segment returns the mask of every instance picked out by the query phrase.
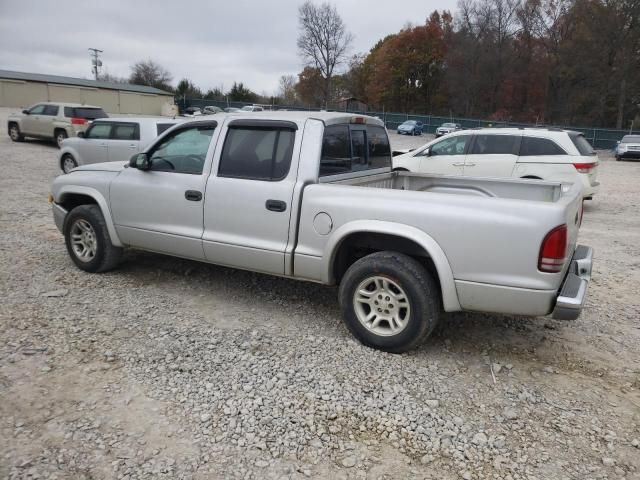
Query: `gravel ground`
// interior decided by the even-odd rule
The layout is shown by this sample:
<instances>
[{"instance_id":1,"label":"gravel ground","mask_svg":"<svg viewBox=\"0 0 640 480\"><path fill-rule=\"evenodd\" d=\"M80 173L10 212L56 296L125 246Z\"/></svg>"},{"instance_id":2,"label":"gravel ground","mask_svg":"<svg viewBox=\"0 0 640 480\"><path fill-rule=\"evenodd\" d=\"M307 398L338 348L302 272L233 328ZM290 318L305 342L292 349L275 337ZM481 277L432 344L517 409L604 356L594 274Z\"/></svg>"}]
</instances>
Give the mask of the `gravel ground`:
<instances>
[{"instance_id":1,"label":"gravel ground","mask_svg":"<svg viewBox=\"0 0 640 480\"><path fill-rule=\"evenodd\" d=\"M12 143L6 135L0 136L0 421L0 478L99 479L319 478L348 479L640 479L640 267L639 163L616 162L601 155L602 192L587 207L580 240L596 248L595 269L587 307L577 322L478 314L446 315L435 335L424 346L406 355L392 355L361 347L341 324L336 289L132 251L118 270L102 275L85 274L73 266L52 220L46 198L51 180L57 175L55 146L40 142ZM391 136L396 149L425 143L428 139Z\"/></svg>"}]
</instances>

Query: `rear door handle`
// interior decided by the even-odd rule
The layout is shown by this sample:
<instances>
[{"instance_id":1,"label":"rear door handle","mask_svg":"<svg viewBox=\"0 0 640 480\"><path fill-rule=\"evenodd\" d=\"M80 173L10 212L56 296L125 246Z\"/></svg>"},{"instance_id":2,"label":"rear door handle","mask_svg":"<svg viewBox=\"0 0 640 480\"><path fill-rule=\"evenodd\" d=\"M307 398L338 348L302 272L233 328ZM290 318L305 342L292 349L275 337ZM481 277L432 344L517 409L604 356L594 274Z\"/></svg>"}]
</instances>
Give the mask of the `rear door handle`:
<instances>
[{"instance_id":1,"label":"rear door handle","mask_svg":"<svg viewBox=\"0 0 640 480\"><path fill-rule=\"evenodd\" d=\"M133 149L137 148L137 146L138 145L132 144L127 147Z\"/></svg>"},{"instance_id":2,"label":"rear door handle","mask_svg":"<svg viewBox=\"0 0 640 480\"><path fill-rule=\"evenodd\" d=\"M276 212L283 212L286 210L287 206L286 202L278 200L268 199L270 200L267 200L265 205L267 210L268 210Z\"/></svg>"},{"instance_id":3,"label":"rear door handle","mask_svg":"<svg viewBox=\"0 0 640 480\"><path fill-rule=\"evenodd\" d=\"M199 191L191 190L187 190L185 193L185 198L190 201L198 201L202 200L202 193Z\"/></svg>"},{"instance_id":4,"label":"rear door handle","mask_svg":"<svg viewBox=\"0 0 640 480\"><path fill-rule=\"evenodd\" d=\"M107 144L106 143L102 143L98 145L102 147L107 147Z\"/></svg>"},{"instance_id":5,"label":"rear door handle","mask_svg":"<svg viewBox=\"0 0 640 480\"><path fill-rule=\"evenodd\" d=\"M464 164L466 168L466 166L473 167L471 166L476 166L476 163L466 163Z\"/></svg>"},{"instance_id":6,"label":"rear door handle","mask_svg":"<svg viewBox=\"0 0 640 480\"><path fill-rule=\"evenodd\" d=\"M465 163L463 162L457 162L452 164L454 166L465 166Z\"/></svg>"}]
</instances>

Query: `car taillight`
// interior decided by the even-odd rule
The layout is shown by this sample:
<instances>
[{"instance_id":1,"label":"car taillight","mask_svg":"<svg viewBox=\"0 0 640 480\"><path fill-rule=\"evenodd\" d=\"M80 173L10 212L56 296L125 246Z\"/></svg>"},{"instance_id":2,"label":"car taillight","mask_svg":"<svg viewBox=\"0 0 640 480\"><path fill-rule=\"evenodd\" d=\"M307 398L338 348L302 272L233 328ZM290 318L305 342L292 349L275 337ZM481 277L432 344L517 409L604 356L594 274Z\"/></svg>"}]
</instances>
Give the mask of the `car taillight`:
<instances>
[{"instance_id":1,"label":"car taillight","mask_svg":"<svg viewBox=\"0 0 640 480\"><path fill-rule=\"evenodd\" d=\"M82 118L75 117L71 118L71 124L74 125L84 125L87 123L87 119L83 118Z\"/></svg>"},{"instance_id":2,"label":"car taillight","mask_svg":"<svg viewBox=\"0 0 640 480\"><path fill-rule=\"evenodd\" d=\"M588 163L574 163L573 165L579 173L590 173L591 170L596 167L598 163L596 162L590 162Z\"/></svg>"},{"instance_id":3,"label":"car taillight","mask_svg":"<svg viewBox=\"0 0 640 480\"><path fill-rule=\"evenodd\" d=\"M553 229L546 235L541 245L538 263L538 269L543 272L556 273L561 271L566 261L567 239L567 226L564 224Z\"/></svg>"}]
</instances>

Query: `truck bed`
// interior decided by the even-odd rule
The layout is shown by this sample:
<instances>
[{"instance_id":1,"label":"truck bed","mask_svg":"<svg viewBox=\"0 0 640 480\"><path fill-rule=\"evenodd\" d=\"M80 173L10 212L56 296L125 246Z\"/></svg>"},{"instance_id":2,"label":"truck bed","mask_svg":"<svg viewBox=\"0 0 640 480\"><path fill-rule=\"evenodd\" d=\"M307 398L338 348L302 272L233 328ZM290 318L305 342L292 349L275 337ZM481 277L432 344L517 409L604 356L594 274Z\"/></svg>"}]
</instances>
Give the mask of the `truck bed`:
<instances>
[{"instance_id":1,"label":"truck bed","mask_svg":"<svg viewBox=\"0 0 640 480\"><path fill-rule=\"evenodd\" d=\"M556 202L561 198L563 189L568 190L569 186L563 186L558 183L537 180L485 178L473 177L427 175L402 171L358 177L331 182L332 184L336 184L385 189L415 191L484 197L488 197L545 202Z\"/></svg>"}]
</instances>

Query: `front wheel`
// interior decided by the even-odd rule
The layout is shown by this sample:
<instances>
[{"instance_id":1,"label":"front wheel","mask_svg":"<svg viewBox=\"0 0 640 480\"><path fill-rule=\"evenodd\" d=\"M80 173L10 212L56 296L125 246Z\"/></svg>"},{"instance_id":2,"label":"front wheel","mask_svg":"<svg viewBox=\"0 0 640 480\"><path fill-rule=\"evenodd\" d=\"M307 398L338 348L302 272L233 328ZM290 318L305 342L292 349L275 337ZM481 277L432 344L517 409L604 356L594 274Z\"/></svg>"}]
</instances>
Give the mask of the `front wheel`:
<instances>
[{"instance_id":1,"label":"front wheel","mask_svg":"<svg viewBox=\"0 0 640 480\"><path fill-rule=\"evenodd\" d=\"M119 263L123 248L116 247L112 244L104 218L100 209L96 204L78 206L71 211L65 220L64 229L65 241L68 253L77 267L88 272L103 272L113 269Z\"/></svg>"},{"instance_id":2,"label":"front wheel","mask_svg":"<svg viewBox=\"0 0 640 480\"><path fill-rule=\"evenodd\" d=\"M24 140L24 136L21 133L20 129L17 124L11 124L9 128L9 135L12 141L17 142L21 142Z\"/></svg>"},{"instance_id":3,"label":"front wheel","mask_svg":"<svg viewBox=\"0 0 640 480\"><path fill-rule=\"evenodd\" d=\"M440 297L435 281L423 266L413 258L397 252L385 251L371 254L355 262L346 272L340 285L339 296L344 322L353 335L362 343L370 347L393 353L400 353L414 348L431 334L437 323L440 310Z\"/></svg>"},{"instance_id":4,"label":"front wheel","mask_svg":"<svg viewBox=\"0 0 640 480\"><path fill-rule=\"evenodd\" d=\"M66 154L62 157L61 164L61 168L65 174L69 173L72 170L78 166L76 161L72 155L70 154Z\"/></svg>"}]
</instances>

